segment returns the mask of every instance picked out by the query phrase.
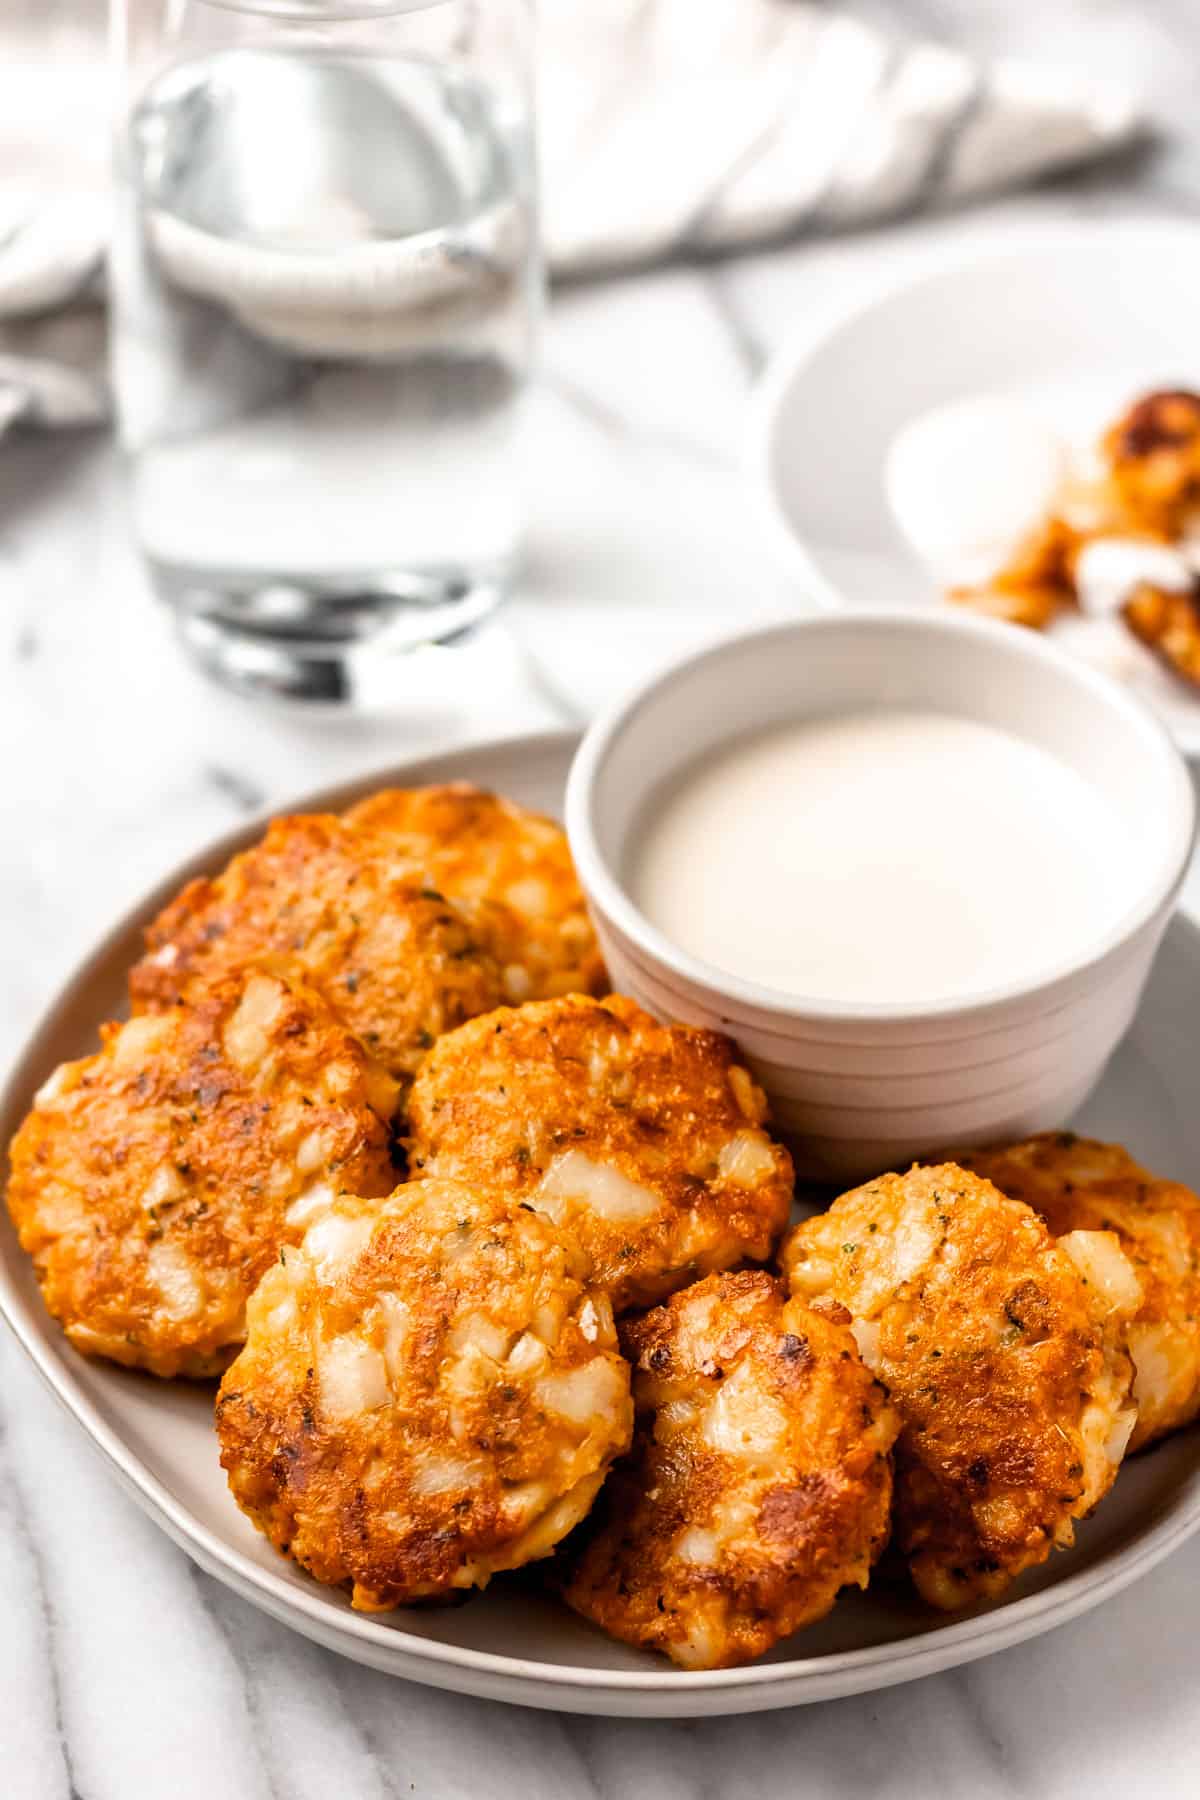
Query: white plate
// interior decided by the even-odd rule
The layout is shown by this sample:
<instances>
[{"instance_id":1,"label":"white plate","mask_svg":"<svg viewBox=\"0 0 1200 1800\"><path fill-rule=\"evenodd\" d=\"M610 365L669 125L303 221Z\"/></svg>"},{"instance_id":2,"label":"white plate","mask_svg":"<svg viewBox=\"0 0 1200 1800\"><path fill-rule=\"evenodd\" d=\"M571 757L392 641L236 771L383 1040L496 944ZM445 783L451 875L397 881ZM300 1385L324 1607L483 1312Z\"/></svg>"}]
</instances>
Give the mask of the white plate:
<instances>
[{"instance_id":1,"label":"white plate","mask_svg":"<svg viewBox=\"0 0 1200 1800\"><path fill-rule=\"evenodd\" d=\"M970 396L1020 397L1056 417L1070 436L1087 424L1089 437L1140 393L1161 386L1200 388L1200 230L1187 223L1098 224L1033 231L968 259L936 263L850 314L810 323L778 353L765 375L750 416L750 478L783 558L822 604L946 605L931 572L910 548L894 520L885 490L886 456L902 428L927 410ZM1074 618L1050 634L1125 679L1157 709L1188 756L1200 756L1200 701L1119 625L1081 632Z\"/></svg>"},{"instance_id":2,"label":"white plate","mask_svg":"<svg viewBox=\"0 0 1200 1800\"><path fill-rule=\"evenodd\" d=\"M1078 1546L1020 1582L1005 1601L947 1622L884 1587L843 1598L830 1618L746 1669L690 1674L608 1640L528 1584L500 1582L459 1609L354 1615L343 1596L318 1586L278 1556L239 1513L226 1491L211 1425L211 1390L199 1385L166 1384L76 1356L46 1314L6 1216L0 1231L0 1305L45 1380L141 1506L203 1567L276 1618L352 1659L431 1685L547 1708L615 1715L689 1716L776 1708L889 1685L971 1660L1062 1624L1127 1585L1200 1527L1200 1433L1183 1434L1125 1468L1113 1495L1080 1531ZM1200 1047L1200 930L1180 918L1171 927L1136 1026L1081 1120L1088 1131L1125 1140L1149 1165L1200 1183L1200 1126L1190 1086ZM57 1000L14 1071L0 1114L4 1143L23 1115L37 1085L58 1061L92 1050L96 1023L122 1009L125 971L139 948L141 926L187 877L218 867L261 829L253 824L232 834L174 873L104 941ZM504 742L381 771L370 779L302 798L300 808L337 808L379 785L464 777L490 784L535 807L558 811L575 738L559 735Z\"/></svg>"}]
</instances>

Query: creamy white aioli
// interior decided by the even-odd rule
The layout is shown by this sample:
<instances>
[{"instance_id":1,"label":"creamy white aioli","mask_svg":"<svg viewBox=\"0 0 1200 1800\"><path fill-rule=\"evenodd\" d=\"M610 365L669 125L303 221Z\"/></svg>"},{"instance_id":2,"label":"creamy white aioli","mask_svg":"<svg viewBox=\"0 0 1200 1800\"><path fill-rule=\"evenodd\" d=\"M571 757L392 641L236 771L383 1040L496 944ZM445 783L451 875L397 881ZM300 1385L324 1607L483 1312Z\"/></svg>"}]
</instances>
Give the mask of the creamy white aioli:
<instances>
[{"instance_id":1,"label":"creamy white aioli","mask_svg":"<svg viewBox=\"0 0 1200 1800\"><path fill-rule=\"evenodd\" d=\"M1033 975L1097 938L1122 907L1123 832L1109 804L1081 775L1039 747L986 724L938 712L877 710L780 726L735 742L693 764L653 802L635 839L627 870L631 895L645 916L679 947L711 965L784 993L847 1002L923 1002L960 997Z\"/></svg>"},{"instance_id":2,"label":"creamy white aioli","mask_svg":"<svg viewBox=\"0 0 1200 1800\"><path fill-rule=\"evenodd\" d=\"M980 580L1009 554L1014 544L1047 514L1067 471L1067 447L1035 409L1001 395L970 396L917 415L899 431L889 447L884 474L888 504L904 538L940 581Z\"/></svg>"}]
</instances>

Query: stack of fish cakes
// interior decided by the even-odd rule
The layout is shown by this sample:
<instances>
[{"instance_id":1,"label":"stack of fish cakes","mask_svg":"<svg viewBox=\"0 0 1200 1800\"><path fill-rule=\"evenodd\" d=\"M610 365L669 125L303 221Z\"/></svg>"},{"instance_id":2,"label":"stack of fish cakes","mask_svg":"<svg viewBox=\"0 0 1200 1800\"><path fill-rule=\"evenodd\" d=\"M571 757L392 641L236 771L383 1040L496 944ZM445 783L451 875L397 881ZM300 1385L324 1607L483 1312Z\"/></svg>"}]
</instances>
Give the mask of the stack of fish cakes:
<instances>
[{"instance_id":1,"label":"stack of fish cakes","mask_svg":"<svg viewBox=\"0 0 1200 1800\"><path fill-rule=\"evenodd\" d=\"M284 1554L370 1611L466 1591L540 1558L569 1606L608 1633L697 1669L744 1661L827 1613L845 1586L865 1586L887 1545L929 1603L946 1610L993 1597L1060 1546L1112 1484L1124 1454L1188 1423L1200 1409L1200 1200L1109 1148L1058 1135L879 1177L788 1233L792 1163L768 1132L763 1093L719 1033L661 1024L606 987L602 963L561 829L502 798L460 785L378 793L344 814L282 818L221 873L189 885L153 923L130 981L133 1018L104 1028L99 1052L50 1076L12 1145L8 1202L50 1308L77 1349L167 1378L223 1376L215 1410L220 1453L236 1501Z\"/></svg>"}]
</instances>

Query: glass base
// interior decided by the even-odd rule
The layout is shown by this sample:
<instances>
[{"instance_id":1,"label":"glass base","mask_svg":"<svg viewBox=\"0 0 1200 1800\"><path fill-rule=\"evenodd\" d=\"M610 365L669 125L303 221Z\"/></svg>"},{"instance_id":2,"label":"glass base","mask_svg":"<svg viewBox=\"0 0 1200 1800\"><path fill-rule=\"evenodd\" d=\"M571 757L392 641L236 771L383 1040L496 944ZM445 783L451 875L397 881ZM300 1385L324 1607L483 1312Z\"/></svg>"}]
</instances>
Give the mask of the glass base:
<instances>
[{"instance_id":1,"label":"glass base","mask_svg":"<svg viewBox=\"0 0 1200 1800\"><path fill-rule=\"evenodd\" d=\"M403 704L403 683L396 680L402 659L419 650L460 642L491 616L506 594L512 573L508 567L479 571L372 572L369 576L253 576L187 569L150 560L149 568L156 591L172 610L178 634L187 652L210 677L244 694L329 706L355 707Z\"/></svg>"}]
</instances>

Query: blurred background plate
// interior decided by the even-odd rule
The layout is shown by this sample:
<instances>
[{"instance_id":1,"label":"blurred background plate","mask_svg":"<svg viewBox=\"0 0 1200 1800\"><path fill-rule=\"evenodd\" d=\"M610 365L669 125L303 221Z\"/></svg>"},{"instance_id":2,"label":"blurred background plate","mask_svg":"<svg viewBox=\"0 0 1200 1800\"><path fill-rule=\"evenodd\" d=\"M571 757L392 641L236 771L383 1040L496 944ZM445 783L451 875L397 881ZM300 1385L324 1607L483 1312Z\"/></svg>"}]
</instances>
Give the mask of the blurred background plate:
<instances>
[{"instance_id":1,"label":"blurred background plate","mask_svg":"<svg viewBox=\"0 0 1200 1800\"><path fill-rule=\"evenodd\" d=\"M0 1229L0 1308L44 1379L139 1504L197 1563L269 1614L356 1661L429 1685L543 1708L617 1716L683 1717L764 1710L871 1690L955 1666L1045 1632L1118 1592L1200 1528L1200 1432L1183 1433L1125 1467L1112 1496L1080 1531L1077 1547L1021 1580L1008 1599L950 1621L922 1610L908 1593L877 1587L845 1596L829 1619L744 1669L688 1674L604 1637L538 1591L535 1580L500 1581L462 1608L356 1615L342 1594L319 1586L277 1555L236 1508L227 1491L211 1422L212 1389L200 1384L166 1383L77 1356L42 1309L32 1272L6 1216ZM1191 1100L1190 1077L1200 1050L1200 930L1180 916L1170 929L1140 1015L1079 1125L1092 1134L1123 1140L1153 1168L1200 1185L1200 1119ZM41 1081L58 1062L93 1050L97 1023L125 1010L125 974L140 947L142 926L186 879L216 869L259 834L261 820L225 837L175 871L113 930L60 995L18 1062L0 1109L0 1132L7 1143ZM554 734L503 741L400 766L295 800L294 810L336 809L379 786L463 778L498 788L523 804L559 813L575 736Z\"/></svg>"},{"instance_id":2,"label":"blurred background plate","mask_svg":"<svg viewBox=\"0 0 1200 1800\"><path fill-rule=\"evenodd\" d=\"M967 259L939 260L849 314L813 319L777 352L764 377L751 415L749 473L776 548L813 597L825 605L943 605L938 580L906 540L888 502L888 454L907 425L932 410L969 398L1002 397L1061 419L1066 436L1100 428L1149 388L1200 386L1200 229L1185 221L1105 223L1038 228ZM1072 617L1049 634L1129 682L1163 717L1187 756L1200 756L1200 697L1162 667L1120 625L1092 636Z\"/></svg>"}]
</instances>

